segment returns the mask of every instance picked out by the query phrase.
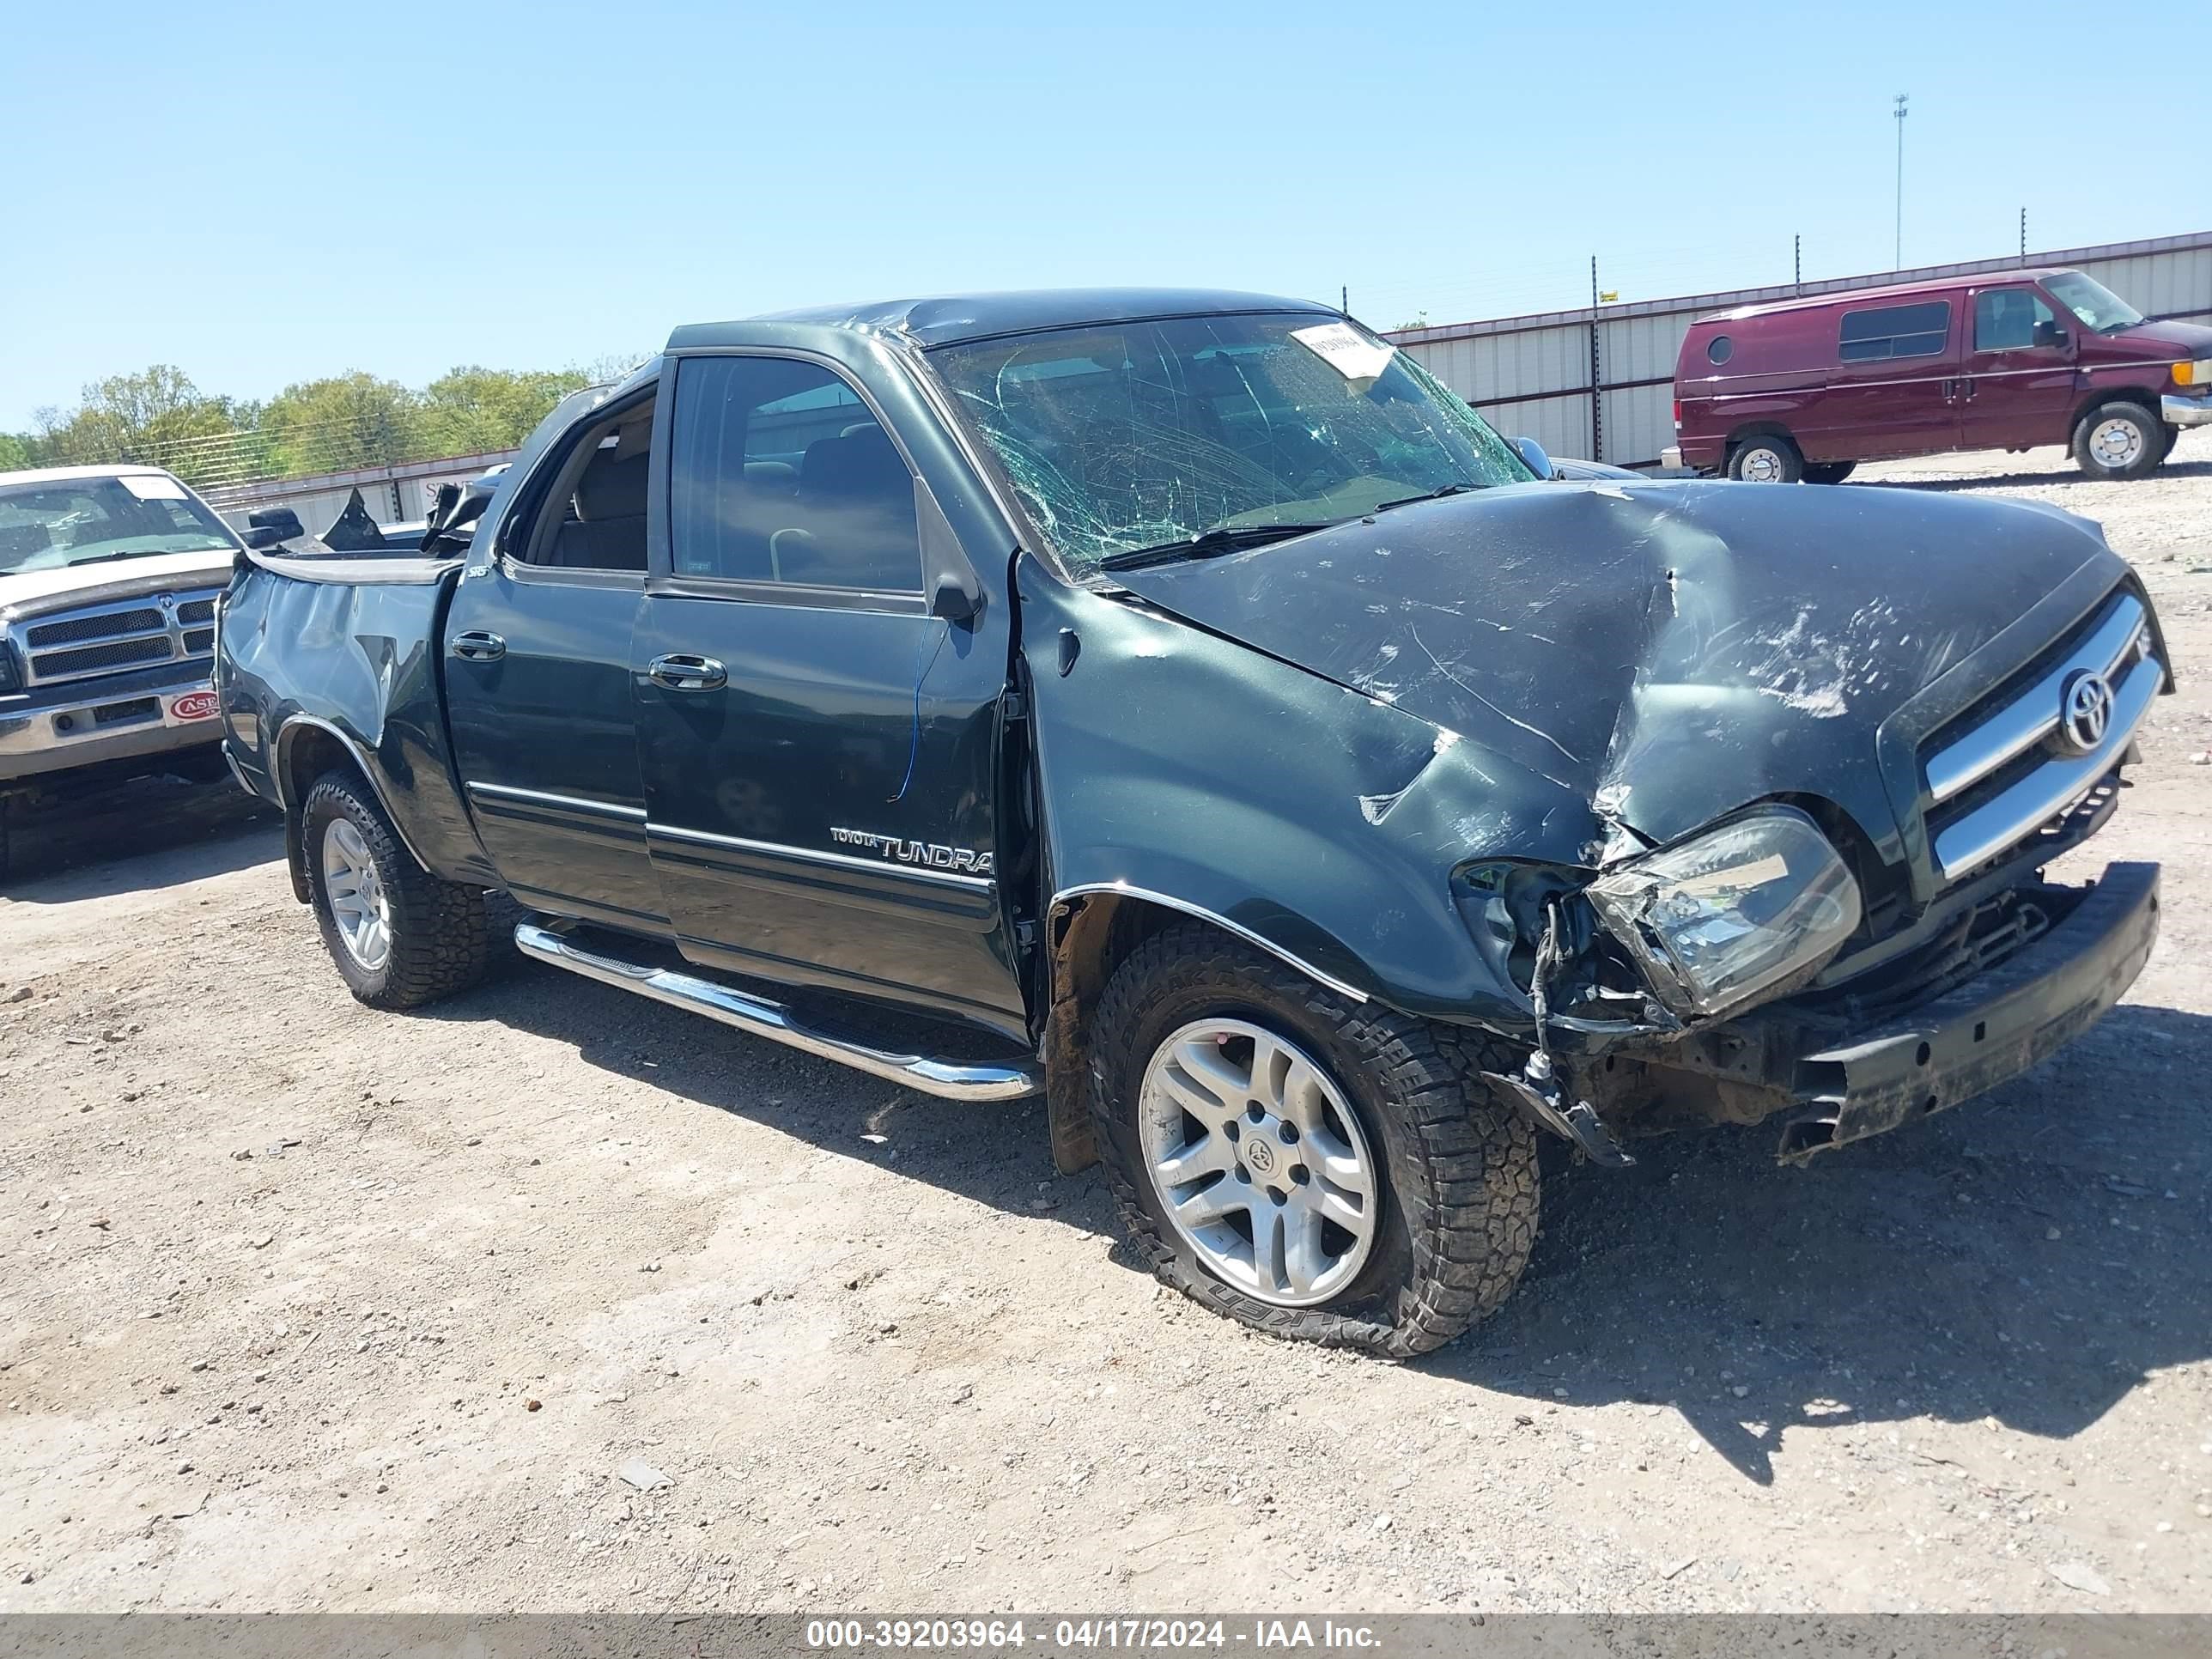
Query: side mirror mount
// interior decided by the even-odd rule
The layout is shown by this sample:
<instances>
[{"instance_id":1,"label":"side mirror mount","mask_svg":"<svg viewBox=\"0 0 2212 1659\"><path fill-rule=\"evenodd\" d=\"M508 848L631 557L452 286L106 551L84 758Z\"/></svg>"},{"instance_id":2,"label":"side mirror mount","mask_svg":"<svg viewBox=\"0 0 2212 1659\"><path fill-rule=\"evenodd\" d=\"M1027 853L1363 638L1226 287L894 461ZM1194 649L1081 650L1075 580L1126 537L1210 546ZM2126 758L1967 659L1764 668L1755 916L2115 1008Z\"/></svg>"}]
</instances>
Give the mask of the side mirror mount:
<instances>
[{"instance_id":1,"label":"side mirror mount","mask_svg":"<svg viewBox=\"0 0 2212 1659\"><path fill-rule=\"evenodd\" d=\"M917 477L915 485L923 581L929 614L950 623L969 622L982 612L987 600L981 581L927 483Z\"/></svg>"},{"instance_id":2,"label":"side mirror mount","mask_svg":"<svg viewBox=\"0 0 2212 1659\"><path fill-rule=\"evenodd\" d=\"M258 508L249 514L248 528L243 538L248 549L263 550L305 536L306 532L295 510L289 507Z\"/></svg>"},{"instance_id":3,"label":"side mirror mount","mask_svg":"<svg viewBox=\"0 0 2212 1659\"><path fill-rule=\"evenodd\" d=\"M2041 348L2063 347L2069 343L2070 337L2064 326L2055 320L2038 321L2033 326L2033 345Z\"/></svg>"},{"instance_id":4,"label":"side mirror mount","mask_svg":"<svg viewBox=\"0 0 2212 1659\"><path fill-rule=\"evenodd\" d=\"M1540 478L1549 479L1556 477L1556 471L1549 456L1541 445L1531 437L1522 435L1509 439L1510 444L1523 461Z\"/></svg>"}]
</instances>

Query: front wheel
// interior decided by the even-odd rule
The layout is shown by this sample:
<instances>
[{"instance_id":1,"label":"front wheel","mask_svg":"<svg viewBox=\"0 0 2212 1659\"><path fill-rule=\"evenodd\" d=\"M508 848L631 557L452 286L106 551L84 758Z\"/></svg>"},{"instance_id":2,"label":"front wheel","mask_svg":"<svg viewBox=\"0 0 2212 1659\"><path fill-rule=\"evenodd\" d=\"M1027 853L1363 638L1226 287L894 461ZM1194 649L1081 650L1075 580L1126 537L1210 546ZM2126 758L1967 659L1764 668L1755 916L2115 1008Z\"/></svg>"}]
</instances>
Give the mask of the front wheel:
<instances>
[{"instance_id":1,"label":"front wheel","mask_svg":"<svg viewBox=\"0 0 2212 1659\"><path fill-rule=\"evenodd\" d=\"M2167 428L2148 409L2134 403L2113 401L2089 411L2077 425L2071 446L2079 469L2092 477L2106 479L2134 478L2151 471L2164 458L2171 443Z\"/></svg>"},{"instance_id":2,"label":"front wheel","mask_svg":"<svg viewBox=\"0 0 2212 1659\"><path fill-rule=\"evenodd\" d=\"M424 870L406 849L372 792L352 774L333 771L316 782L304 802L302 830L313 905L327 951L356 1000L387 1011L416 1007L467 988L483 978L492 958L486 895L482 889L442 880Z\"/></svg>"},{"instance_id":3,"label":"front wheel","mask_svg":"<svg viewBox=\"0 0 2212 1659\"><path fill-rule=\"evenodd\" d=\"M1802 477L1808 483L1825 484L1839 483L1850 476L1856 467L1856 461L1805 463Z\"/></svg>"},{"instance_id":4,"label":"front wheel","mask_svg":"<svg viewBox=\"0 0 2212 1659\"><path fill-rule=\"evenodd\" d=\"M1741 441L1729 455L1727 469L1729 477L1741 481L1758 483L1796 483L1804 474L1804 462L1795 443L1784 435L1761 435Z\"/></svg>"},{"instance_id":5,"label":"front wheel","mask_svg":"<svg viewBox=\"0 0 2212 1659\"><path fill-rule=\"evenodd\" d=\"M1114 974L1094 1020L1091 1114L1109 1184L1133 1243L1158 1277L1206 1307L1271 1334L1404 1358L1445 1344L1501 1304L1518 1280L1534 1241L1539 1193L1533 1127L1501 1105L1426 1022L1349 1002L1237 941L1199 925L1176 925L1143 942Z\"/></svg>"}]
</instances>

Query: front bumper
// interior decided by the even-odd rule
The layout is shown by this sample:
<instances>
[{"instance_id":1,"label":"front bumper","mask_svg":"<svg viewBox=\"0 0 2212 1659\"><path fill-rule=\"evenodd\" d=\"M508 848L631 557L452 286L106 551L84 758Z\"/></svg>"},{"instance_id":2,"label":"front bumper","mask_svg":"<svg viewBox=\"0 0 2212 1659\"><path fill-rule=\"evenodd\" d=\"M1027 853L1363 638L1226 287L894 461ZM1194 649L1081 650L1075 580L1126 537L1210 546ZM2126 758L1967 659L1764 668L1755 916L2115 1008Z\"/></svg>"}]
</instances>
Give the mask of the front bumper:
<instances>
[{"instance_id":1,"label":"front bumper","mask_svg":"<svg viewBox=\"0 0 2212 1659\"><path fill-rule=\"evenodd\" d=\"M2212 424L2212 395L2191 395L2169 393L2160 396L2160 417L2167 424L2178 427L2189 427Z\"/></svg>"},{"instance_id":2,"label":"front bumper","mask_svg":"<svg viewBox=\"0 0 2212 1659\"><path fill-rule=\"evenodd\" d=\"M190 678L132 676L127 681L96 680L66 687L67 697L28 708L18 699L0 698L0 782L19 781L113 762L159 755L216 742L222 732L204 662Z\"/></svg>"},{"instance_id":3,"label":"front bumper","mask_svg":"<svg viewBox=\"0 0 2212 1659\"><path fill-rule=\"evenodd\" d=\"M1617 1046L1603 1064L1578 1070L1601 1109L1631 1133L1722 1121L1752 1123L1783 1116L1779 1158L1792 1164L1896 1127L1982 1095L2027 1071L2094 1024L2125 993L2143 967L2158 934L2159 866L2111 864L2048 930L1953 988L1862 1024L1829 1006L1788 999L1678 1039Z\"/></svg>"}]
</instances>

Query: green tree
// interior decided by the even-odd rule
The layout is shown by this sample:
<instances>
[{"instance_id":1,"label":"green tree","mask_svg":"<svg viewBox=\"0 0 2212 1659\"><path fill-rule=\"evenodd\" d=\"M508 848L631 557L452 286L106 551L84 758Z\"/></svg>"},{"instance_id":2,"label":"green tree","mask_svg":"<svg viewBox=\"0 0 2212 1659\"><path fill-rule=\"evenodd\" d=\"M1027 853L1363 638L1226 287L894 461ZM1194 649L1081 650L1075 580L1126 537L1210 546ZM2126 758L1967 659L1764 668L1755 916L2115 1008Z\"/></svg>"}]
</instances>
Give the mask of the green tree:
<instances>
[{"instance_id":1,"label":"green tree","mask_svg":"<svg viewBox=\"0 0 2212 1659\"><path fill-rule=\"evenodd\" d=\"M26 470L36 465L34 445L38 441L27 434L0 433L0 472Z\"/></svg>"},{"instance_id":2,"label":"green tree","mask_svg":"<svg viewBox=\"0 0 2212 1659\"><path fill-rule=\"evenodd\" d=\"M422 396L422 429L426 455L454 455L507 449L519 445L562 398L591 382L580 371L514 372L469 365L457 367L428 385Z\"/></svg>"},{"instance_id":3,"label":"green tree","mask_svg":"<svg viewBox=\"0 0 2212 1659\"><path fill-rule=\"evenodd\" d=\"M82 401L75 411L40 410L38 449L50 465L82 465L130 461L163 466L195 483L217 481L237 475L240 433L237 413L228 399L204 394L174 365L155 365L137 374L112 376L83 388Z\"/></svg>"},{"instance_id":4,"label":"green tree","mask_svg":"<svg viewBox=\"0 0 2212 1659\"><path fill-rule=\"evenodd\" d=\"M419 458L424 453L421 398L398 384L356 370L347 374L295 384L285 388L259 410L258 429L266 442L270 465L282 477L392 465Z\"/></svg>"}]
</instances>

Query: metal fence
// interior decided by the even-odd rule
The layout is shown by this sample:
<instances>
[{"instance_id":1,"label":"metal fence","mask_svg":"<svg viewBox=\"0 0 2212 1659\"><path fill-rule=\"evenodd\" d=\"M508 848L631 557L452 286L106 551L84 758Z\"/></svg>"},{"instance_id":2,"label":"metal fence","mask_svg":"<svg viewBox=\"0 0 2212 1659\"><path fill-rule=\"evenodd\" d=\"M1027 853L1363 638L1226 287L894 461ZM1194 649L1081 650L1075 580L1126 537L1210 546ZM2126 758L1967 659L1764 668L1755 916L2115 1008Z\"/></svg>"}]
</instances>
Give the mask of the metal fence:
<instances>
[{"instance_id":1,"label":"metal fence","mask_svg":"<svg viewBox=\"0 0 2212 1659\"><path fill-rule=\"evenodd\" d=\"M2080 268L2154 319L2212 319L2212 231L2129 242L1438 326L1389 331L1389 335L1509 435L1531 435L1551 453L1636 465L1654 465L1672 438L1673 372L1680 342L1695 318L1737 306L1879 285L2043 266Z\"/></svg>"}]
</instances>

